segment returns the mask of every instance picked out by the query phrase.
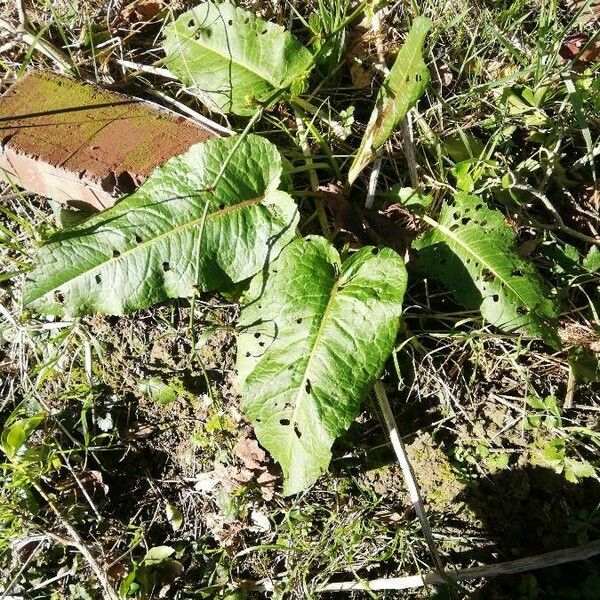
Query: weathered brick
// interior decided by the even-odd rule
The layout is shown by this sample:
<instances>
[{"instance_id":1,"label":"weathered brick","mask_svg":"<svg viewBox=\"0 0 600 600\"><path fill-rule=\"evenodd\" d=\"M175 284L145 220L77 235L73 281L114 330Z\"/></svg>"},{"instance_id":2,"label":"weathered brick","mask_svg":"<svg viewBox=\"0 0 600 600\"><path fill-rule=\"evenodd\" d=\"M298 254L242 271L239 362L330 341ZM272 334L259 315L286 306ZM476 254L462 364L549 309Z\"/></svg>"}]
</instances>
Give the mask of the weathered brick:
<instances>
[{"instance_id":1,"label":"weathered brick","mask_svg":"<svg viewBox=\"0 0 600 600\"><path fill-rule=\"evenodd\" d=\"M133 191L156 167L175 155L182 153L195 143L205 141L215 134L189 120L136 99L62 76L45 72L31 72L14 84L0 100L0 175L28 190L72 206L86 206L101 209L111 206L119 195Z\"/></svg>"}]
</instances>

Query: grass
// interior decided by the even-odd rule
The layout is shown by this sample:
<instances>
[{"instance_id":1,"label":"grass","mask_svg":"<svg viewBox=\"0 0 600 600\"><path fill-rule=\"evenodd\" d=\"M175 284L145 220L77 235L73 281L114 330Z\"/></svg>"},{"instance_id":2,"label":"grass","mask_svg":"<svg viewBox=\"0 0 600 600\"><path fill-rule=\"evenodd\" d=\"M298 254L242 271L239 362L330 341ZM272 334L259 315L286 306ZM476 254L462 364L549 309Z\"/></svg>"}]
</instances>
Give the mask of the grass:
<instances>
[{"instance_id":1,"label":"grass","mask_svg":"<svg viewBox=\"0 0 600 600\"><path fill-rule=\"evenodd\" d=\"M383 47L389 65L417 11L433 20L426 58L433 80L413 116L418 177L438 205L458 187L475 191L501 210L517 234L521 250L561 294L560 334L565 348L558 353L538 341L493 331L477 314L456 305L444 288L424 278L413 261L404 317L405 328L384 380L445 564L458 569L578 545L600 537L598 464L600 392L594 383L572 385L575 346L598 354L598 276L583 265L599 226L596 157L600 130L599 58L585 62L560 57L566 40L575 33L594 35L594 26L580 24L573 4L548 0L486 3L469 0L393 4L381 14L381 32L373 32L368 21L372 8L328 39L357 7L355 3L324 1L298 3L243 2L244 6L288 27L315 50L330 42L314 79L294 111L280 103L253 128L275 142L293 166L294 191L302 212L301 233L328 233L339 245L355 243L332 210L332 199L319 193L347 170L367 123L382 75L378 52ZM233 384L235 304L218 296L175 302L126 317L93 317L70 322L47 320L22 308L23 280L40 241L59 225L47 201L3 184L0 190L0 366L2 443L5 448L30 426L32 434L18 456L2 456L0 506L0 598L107 598L93 561L121 596L157 598L237 598L266 596L247 582L265 581L274 586L274 598L316 598L318 585L331 580L368 579L430 571L431 561L373 398L368 398L357 422L336 445L331 469L310 491L295 498L281 498L278 469L253 445L253 434L241 415ZM69 55L81 73L109 87L143 96L156 88L202 114L202 105L183 93L179 84L145 72L133 77L115 62L122 57L145 66L158 62L162 15L150 23L121 21L116 3L36 3L26 10L32 28ZM597 594L600 563L593 561L458 586L403 593L406 597L499 598L593 598ZM0 32L3 90L25 69L55 66L44 55ZM393 185L412 185L399 132L387 145L380 172L376 209L383 209ZM409 236L420 227L398 212L382 235ZM140 382L162 381L172 402L160 403ZM364 204L369 168L353 187L351 201ZM16 12L7 4L1 16L16 23ZM243 131L247 121L234 117L228 125ZM372 597L405 597L390 591ZM177 13L192 3L173 3Z\"/></svg>"}]
</instances>

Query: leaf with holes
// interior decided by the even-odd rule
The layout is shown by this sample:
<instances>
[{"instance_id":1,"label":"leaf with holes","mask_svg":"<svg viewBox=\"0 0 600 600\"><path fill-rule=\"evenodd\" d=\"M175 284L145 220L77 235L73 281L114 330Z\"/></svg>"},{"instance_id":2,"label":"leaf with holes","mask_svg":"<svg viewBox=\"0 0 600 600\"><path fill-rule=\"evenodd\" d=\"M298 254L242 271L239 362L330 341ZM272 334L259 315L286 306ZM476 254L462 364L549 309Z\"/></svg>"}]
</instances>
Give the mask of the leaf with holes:
<instances>
[{"instance_id":1,"label":"leaf with holes","mask_svg":"<svg viewBox=\"0 0 600 600\"><path fill-rule=\"evenodd\" d=\"M357 415L361 401L378 377L392 351L398 330L401 305L406 285L406 271L401 257L390 248L365 247L343 262L331 244L318 236L293 241L267 271L255 277L245 298L241 314L237 364L240 389L245 412L254 425L258 439L281 465L285 476L284 493L296 493L310 486L330 462L332 444L350 425Z\"/></svg>"},{"instance_id":2,"label":"leaf with holes","mask_svg":"<svg viewBox=\"0 0 600 600\"><path fill-rule=\"evenodd\" d=\"M349 183L353 182L364 168L375 158L376 151L383 145L423 93L431 76L423 59L423 47L426 36L431 26L431 21L425 17L417 17L414 22L393 66L382 85L377 96L376 106L372 113L360 146L349 172Z\"/></svg>"},{"instance_id":3,"label":"leaf with holes","mask_svg":"<svg viewBox=\"0 0 600 600\"><path fill-rule=\"evenodd\" d=\"M61 232L39 250L38 265L29 275L24 302L39 311L55 314L80 315L91 313L124 314L175 297L190 297L197 291L225 289L229 284L249 278L274 259L293 236L298 217L295 204L288 194L277 189L282 171L281 158L275 146L263 138L252 135L242 138L237 136L200 143L156 169L139 189L109 209L88 219L80 226Z\"/></svg>"},{"instance_id":4,"label":"leaf with holes","mask_svg":"<svg viewBox=\"0 0 600 600\"><path fill-rule=\"evenodd\" d=\"M557 314L557 308L544 282L532 265L519 257L514 233L505 221L501 213L486 206L478 197L465 194L457 194L454 205L444 205L437 222L428 217L423 217L433 228L415 241L414 247L418 249L420 261L427 273L443 282L453 293L457 300L468 307L480 309L485 319L502 330L507 332L518 331L536 337L540 337L554 347L559 347L560 343L554 324Z\"/></svg>"},{"instance_id":5,"label":"leaf with holes","mask_svg":"<svg viewBox=\"0 0 600 600\"><path fill-rule=\"evenodd\" d=\"M210 110L241 115L252 115L258 107L272 98L276 92L281 91L306 79L312 67L313 55L295 37L279 25L267 22L255 15L231 4L215 4L211 2L205 2L182 15L165 29L164 49L166 54L165 66L181 80Z\"/></svg>"}]
</instances>

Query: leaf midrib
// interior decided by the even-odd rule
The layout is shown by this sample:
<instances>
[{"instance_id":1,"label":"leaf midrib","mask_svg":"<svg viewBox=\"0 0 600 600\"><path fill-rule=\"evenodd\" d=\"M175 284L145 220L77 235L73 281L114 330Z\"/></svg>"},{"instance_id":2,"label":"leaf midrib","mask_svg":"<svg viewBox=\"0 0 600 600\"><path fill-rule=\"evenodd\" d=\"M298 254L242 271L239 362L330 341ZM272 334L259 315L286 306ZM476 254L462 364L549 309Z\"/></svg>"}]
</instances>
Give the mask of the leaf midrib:
<instances>
[{"instance_id":1,"label":"leaf midrib","mask_svg":"<svg viewBox=\"0 0 600 600\"><path fill-rule=\"evenodd\" d=\"M63 281L59 284L55 284L51 287L31 300L33 301L57 289L66 282L73 282L83 277L88 276L98 269L108 268L112 262L120 261L122 259L143 248L175 233L179 233L189 227L193 227L203 221L207 221L212 218L249 206L260 203L269 194L268 190L264 195L253 198L218 210L207 214L162 233L157 236L140 243L133 247L123 252L117 257L110 257L106 260L84 271L78 273L76 277Z\"/></svg>"},{"instance_id":2,"label":"leaf midrib","mask_svg":"<svg viewBox=\"0 0 600 600\"><path fill-rule=\"evenodd\" d=\"M189 36L179 31L175 25L174 29L178 42L180 49L180 54L192 81L197 85L193 75L183 52L181 44L179 42L179 38L183 38L220 57L237 65L268 83L274 88L278 89L282 87L285 80L278 81L274 81L263 73L257 71L247 64L231 54L225 54L217 48L202 43L198 38ZM235 16L237 19L237 12Z\"/></svg>"},{"instance_id":3,"label":"leaf midrib","mask_svg":"<svg viewBox=\"0 0 600 600\"><path fill-rule=\"evenodd\" d=\"M389 84L391 88L392 82L398 80L404 89L404 93L390 95L386 93L385 81L381 88L381 95L378 99L381 103L378 108L382 114L387 104L390 100L395 107L397 97L406 96L406 88L410 88L411 84L407 84L406 79L406 75L411 72L423 72L427 70L427 66L423 59L423 48L426 31L413 46L413 51L406 62L396 73L393 73L393 65L389 77ZM382 129L386 120L386 113L382 117L379 128ZM396 125L398 120L395 114L392 118L392 130Z\"/></svg>"},{"instance_id":4,"label":"leaf midrib","mask_svg":"<svg viewBox=\"0 0 600 600\"><path fill-rule=\"evenodd\" d=\"M319 327L312 344L302 379L295 397L294 408L290 421L291 426L289 438L287 464L291 465L291 455L294 444L291 442L294 440L293 425L297 422L296 418L301 404L302 396L305 392L305 388L310 370L312 360L317 353L315 350L318 346L326 325L329 319L334 301L340 284L341 276L335 280L331 290L327 304L323 313Z\"/></svg>"},{"instance_id":5,"label":"leaf midrib","mask_svg":"<svg viewBox=\"0 0 600 600\"><path fill-rule=\"evenodd\" d=\"M461 238L457 236L448 228L435 220L431 219L432 223L444 233L448 237L454 241L464 249L468 253L492 272L497 279L505 283L508 289L510 289L513 293L525 306L529 307L528 301L520 295L518 291L511 285L509 280L501 276L493 266L493 265L486 261L466 244Z\"/></svg>"}]
</instances>

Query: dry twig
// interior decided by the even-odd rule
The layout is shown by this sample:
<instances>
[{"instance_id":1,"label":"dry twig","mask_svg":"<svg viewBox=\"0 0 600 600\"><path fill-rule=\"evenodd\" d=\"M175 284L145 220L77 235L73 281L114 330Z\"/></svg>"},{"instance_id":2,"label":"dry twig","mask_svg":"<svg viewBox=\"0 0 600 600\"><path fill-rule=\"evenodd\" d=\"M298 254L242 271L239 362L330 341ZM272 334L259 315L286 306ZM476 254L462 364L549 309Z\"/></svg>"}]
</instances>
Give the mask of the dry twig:
<instances>
[{"instance_id":1,"label":"dry twig","mask_svg":"<svg viewBox=\"0 0 600 600\"><path fill-rule=\"evenodd\" d=\"M427 585L442 585L452 582L456 583L475 579L492 578L499 576L520 573L559 565L587 559L600 554L600 539L582 546L561 550L496 564L470 568L462 570L444 572L443 575L436 573L384 579L377 579L363 582L359 581L329 583L319 588L318 592L339 592L414 589L423 587Z\"/></svg>"}]
</instances>

